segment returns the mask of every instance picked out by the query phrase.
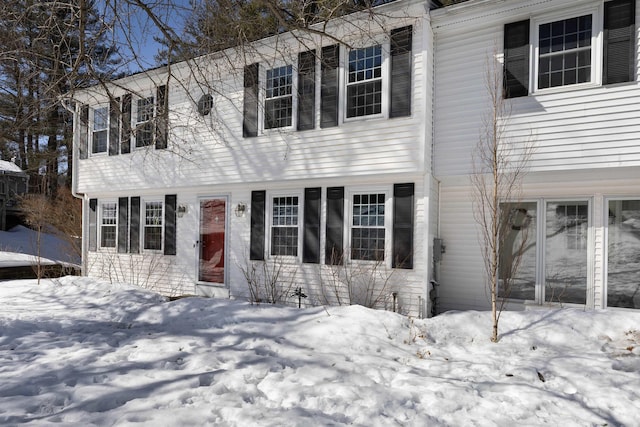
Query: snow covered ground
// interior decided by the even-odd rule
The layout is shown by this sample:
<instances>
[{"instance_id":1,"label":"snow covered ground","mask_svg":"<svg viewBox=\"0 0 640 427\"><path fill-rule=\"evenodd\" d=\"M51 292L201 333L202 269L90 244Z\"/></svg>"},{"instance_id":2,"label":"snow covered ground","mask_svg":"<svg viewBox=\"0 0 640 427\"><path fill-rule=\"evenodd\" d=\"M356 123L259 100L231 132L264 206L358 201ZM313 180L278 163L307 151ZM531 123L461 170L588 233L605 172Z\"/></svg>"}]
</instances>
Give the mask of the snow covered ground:
<instances>
[{"instance_id":1,"label":"snow covered ground","mask_svg":"<svg viewBox=\"0 0 640 427\"><path fill-rule=\"evenodd\" d=\"M455 312L424 320L410 319L390 312L374 311L357 306L302 309L251 305L244 302L216 299L188 298L170 302L155 293L126 285L113 285L85 278L67 277L57 280L0 282L0 425L131 426L340 426L521 426L550 425L575 426L637 426L640 419L640 312L563 309L503 313L501 324L502 340L496 344L489 342L490 314L485 312Z\"/></svg>"},{"instance_id":2,"label":"snow covered ground","mask_svg":"<svg viewBox=\"0 0 640 427\"><path fill-rule=\"evenodd\" d=\"M23 226L17 226L7 231L0 230L0 268L5 267L19 267L32 265L36 263L37 247L37 232ZM68 243L53 235L45 233L42 233L40 237L40 250L41 264L48 265L59 263L80 265L80 261L77 255L74 255Z\"/></svg>"}]
</instances>

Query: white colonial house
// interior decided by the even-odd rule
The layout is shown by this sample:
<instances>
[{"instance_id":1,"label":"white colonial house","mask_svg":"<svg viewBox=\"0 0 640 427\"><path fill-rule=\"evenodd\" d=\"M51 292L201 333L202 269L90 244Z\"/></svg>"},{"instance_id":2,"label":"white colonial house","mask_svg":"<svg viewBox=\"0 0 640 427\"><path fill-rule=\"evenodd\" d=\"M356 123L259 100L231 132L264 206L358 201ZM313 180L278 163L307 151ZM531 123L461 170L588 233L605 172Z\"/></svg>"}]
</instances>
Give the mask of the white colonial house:
<instances>
[{"instance_id":1,"label":"white colonial house","mask_svg":"<svg viewBox=\"0 0 640 427\"><path fill-rule=\"evenodd\" d=\"M506 1L474 0L431 12L435 58L433 171L439 190L439 226L433 233L443 239L446 250L438 267L441 309L483 309L488 307L487 290L482 284L483 270L473 213L469 174L473 167L471 154L479 138L485 115L491 108L485 84L488 67L497 63L503 75L505 101L509 115L505 119L504 142L515 147L530 139L534 147L520 198L504 202L517 202L521 218L515 217L502 248L501 258L506 263L523 238L527 238L517 276L513 277L509 303L512 309L539 306L574 305L589 308L622 307L640 309L640 87L638 83L638 34L636 26L638 7L636 0L514 0Z\"/></svg>"},{"instance_id":2,"label":"white colonial house","mask_svg":"<svg viewBox=\"0 0 640 427\"><path fill-rule=\"evenodd\" d=\"M507 109L505 142L518 147L533 140L534 150L519 199L503 201L517 213L501 250L503 263L511 262L514 248L527 236L520 267L509 288L510 309L552 305L576 305L589 308L640 307L640 97L635 0L474 0L439 8L424 0L399 0L376 8L377 14L354 14L328 23L327 34L282 34L247 46L144 72L72 94L76 111L73 191L84 200L83 269L90 276L137 283L167 294L298 301L296 294L305 293L304 304L363 303L418 316L429 315L430 281L439 281L438 311L490 307L472 202L472 158L490 105L485 82L489 68L500 70Z\"/></svg>"},{"instance_id":3,"label":"white colonial house","mask_svg":"<svg viewBox=\"0 0 640 427\"><path fill-rule=\"evenodd\" d=\"M266 298L252 293L249 283L265 285L277 282L284 298L297 303L296 288L306 295L305 304L361 302L416 315L426 314L431 262L430 196L432 191L431 163L432 131L432 37L426 1L406 0L377 7L377 14L355 14L329 23L326 34L283 34L239 48L144 72L72 94L76 110L73 192L84 199L83 266L85 275L141 284L169 295L194 294L229 298Z\"/></svg>"}]
</instances>

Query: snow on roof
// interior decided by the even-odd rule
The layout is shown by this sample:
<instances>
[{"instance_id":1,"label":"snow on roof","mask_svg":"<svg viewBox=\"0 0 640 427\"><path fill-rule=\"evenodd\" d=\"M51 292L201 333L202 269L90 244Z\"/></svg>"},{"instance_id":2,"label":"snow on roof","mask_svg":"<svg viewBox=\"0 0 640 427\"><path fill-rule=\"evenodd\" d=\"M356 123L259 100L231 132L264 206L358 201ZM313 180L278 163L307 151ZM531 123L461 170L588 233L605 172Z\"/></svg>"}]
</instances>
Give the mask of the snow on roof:
<instances>
[{"instance_id":1,"label":"snow on roof","mask_svg":"<svg viewBox=\"0 0 640 427\"><path fill-rule=\"evenodd\" d=\"M14 163L8 161L0 160L0 171L5 171L19 173L24 173L20 167Z\"/></svg>"}]
</instances>

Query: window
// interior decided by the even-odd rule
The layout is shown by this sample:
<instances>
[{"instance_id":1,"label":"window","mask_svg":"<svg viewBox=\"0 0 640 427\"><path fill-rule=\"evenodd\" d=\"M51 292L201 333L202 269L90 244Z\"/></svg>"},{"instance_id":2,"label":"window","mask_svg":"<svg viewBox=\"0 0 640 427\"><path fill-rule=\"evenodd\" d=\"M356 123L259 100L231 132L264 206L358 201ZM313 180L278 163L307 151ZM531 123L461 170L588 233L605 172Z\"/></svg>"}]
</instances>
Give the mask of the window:
<instances>
[{"instance_id":1,"label":"window","mask_svg":"<svg viewBox=\"0 0 640 427\"><path fill-rule=\"evenodd\" d=\"M136 104L137 108L136 121L136 147L145 147L153 144L154 126L153 127L154 109L154 96L138 99Z\"/></svg>"},{"instance_id":2,"label":"window","mask_svg":"<svg viewBox=\"0 0 640 427\"><path fill-rule=\"evenodd\" d=\"M368 260L379 261L384 260L385 242L385 193L376 193L374 194L359 194L353 195L351 238L351 259L356 260Z\"/></svg>"},{"instance_id":3,"label":"window","mask_svg":"<svg viewBox=\"0 0 640 427\"><path fill-rule=\"evenodd\" d=\"M163 219L163 203L158 201L153 201L151 202L145 202L145 210L143 235L144 249L153 250L162 250Z\"/></svg>"},{"instance_id":4,"label":"window","mask_svg":"<svg viewBox=\"0 0 640 427\"><path fill-rule=\"evenodd\" d=\"M285 197L274 197L272 205L271 249L271 255L294 256L298 256L299 201L297 196L287 196Z\"/></svg>"},{"instance_id":5,"label":"window","mask_svg":"<svg viewBox=\"0 0 640 427\"><path fill-rule=\"evenodd\" d=\"M106 106L93 109L93 120L92 143L92 154L103 153L107 152L108 142L109 108Z\"/></svg>"},{"instance_id":6,"label":"window","mask_svg":"<svg viewBox=\"0 0 640 427\"><path fill-rule=\"evenodd\" d=\"M362 117L384 117L393 118L410 116L412 112L413 26L391 29L386 39L380 35L378 44L348 50L344 45L336 44L297 53L297 64L270 68L265 71L257 62L244 67L243 114L243 137L257 137L263 129L290 128L302 131L339 126L346 120ZM260 114L259 101L264 97L264 114Z\"/></svg>"},{"instance_id":7,"label":"window","mask_svg":"<svg viewBox=\"0 0 640 427\"><path fill-rule=\"evenodd\" d=\"M546 203L545 246L545 280L544 301L551 302L585 304L586 300L587 274L587 246L588 214L588 201L583 201L570 202L550 202Z\"/></svg>"},{"instance_id":8,"label":"window","mask_svg":"<svg viewBox=\"0 0 640 427\"><path fill-rule=\"evenodd\" d=\"M504 68L503 81L505 98L523 97L534 91L583 84L612 84L636 80L635 61L635 0L612 0L603 2L603 14L593 8L566 18L547 21L528 20L510 23L504 26Z\"/></svg>"},{"instance_id":9,"label":"window","mask_svg":"<svg viewBox=\"0 0 640 427\"><path fill-rule=\"evenodd\" d=\"M268 129L286 127L292 126L292 118L293 98L292 94L293 80L293 73L291 64L280 67L271 69L266 71L266 91L265 114L265 121L264 128Z\"/></svg>"},{"instance_id":10,"label":"window","mask_svg":"<svg viewBox=\"0 0 640 427\"><path fill-rule=\"evenodd\" d=\"M608 204L607 257L607 279L606 283L607 293L607 305L611 307L620 307L640 309L640 287L638 283L638 272L640 268L640 200L609 200Z\"/></svg>"},{"instance_id":11,"label":"window","mask_svg":"<svg viewBox=\"0 0 640 427\"><path fill-rule=\"evenodd\" d=\"M359 49L353 49L349 51L348 62L347 89L347 104L346 115L348 118L379 114L382 112L382 45L376 45Z\"/></svg>"},{"instance_id":12,"label":"window","mask_svg":"<svg viewBox=\"0 0 640 427\"><path fill-rule=\"evenodd\" d=\"M590 82L592 74L592 15L584 15L578 17L547 23L539 26L538 47L539 51L538 62L538 89L542 89Z\"/></svg>"},{"instance_id":13,"label":"window","mask_svg":"<svg viewBox=\"0 0 640 427\"><path fill-rule=\"evenodd\" d=\"M115 248L116 244L117 216L117 210L116 203L103 203L101 206L101 247Z\"/></svg>"},{"instance_id":14,"label":"window","mask_svg":"<svg viewBox=\"0 0 640 427\"><path fill-rule=\"evenodd\" d=\"M501 204L501 213L504 219L504 225L500 228L499 275L499 288L498 293L500 297L525 300L534 300L536 283L537 229L537 202L523 202L517 204L507 203Z\"/></svg>"},{"instance_id":15,"label":"window","mask_svg":"<svg viewBox=\"0 0 640 427\"><path fill-rule=\"evenodd\" d=\"M503 215L507 215L504 227L500 230L499 275L499 296L513 299L534 300L540 303L546 302L576 304L586 304L588 274L587 251L589 238L588 231L590 218L589 200L555 201L540 200L540 202L523 202L516 204L505 203L501 205Z\"/></svg>"}]
</instances>

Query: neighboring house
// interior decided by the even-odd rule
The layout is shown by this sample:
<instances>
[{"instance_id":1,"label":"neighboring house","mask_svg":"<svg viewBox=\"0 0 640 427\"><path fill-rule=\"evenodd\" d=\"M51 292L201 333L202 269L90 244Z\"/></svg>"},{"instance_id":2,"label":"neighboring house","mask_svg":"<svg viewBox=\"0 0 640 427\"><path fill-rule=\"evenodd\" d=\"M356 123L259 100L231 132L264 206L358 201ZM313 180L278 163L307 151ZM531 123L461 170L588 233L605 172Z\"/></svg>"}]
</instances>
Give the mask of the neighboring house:
<instances>
[{"instance_id":1,"label":"neighboring house","mask_svg":"<svg viewBox=\"0 0 640 427\"><path fill-rule=\"evenodd\" d=\"M0 160L0 229L5 231L19 223L20 212L18 206L18 197L27 193L28 185L28 175L18 166L13 162Z\"/></svg>"},{"instance_id":2,"label":"neighboring house","mask_svg":"<svg viewBox=\"0 0 640 427\"><path fill-rule=\"evenodd\" d=\"M277 280L290 297L301 286L308 305L344 302L345 282L363 280L367 273L381 295L378 306L422 317L429 313L430 280L439 281L439 311L490 307L472 203L472 156L490 106L485 82L490 63L504 70L508 111L505 141L516 146L531 138L536 146L519 200L504 200L515 206L513 223L501 255L503 265L514 260L509 245L528 237L518 276L512 279L510 309L544 305L640 308L640 124L636 6L635 0L473 0L430 10L426 1L400 0L377 8L378 15L351 15L327 25L334 37L281 35L256 42L248 49L230 50L121 79L111 85L111 100L100 86L73 94L76 107L74 191L84 197L84 274L153 286L167 294L196 294L226 297L251 297L248 283L261 274Z\"/></svg>"},{"instance_id":3,"label":"neighboring house","mask_svg":"<svg viewBox=\"0 0 640 427\"><path fill-rule=\"evenodd\" d=\"M529 235L518 275L513 282L510 309L541 305L573 305L590 308L623 307L640 309L640 107L640 87L638 83L638 5L635 0L591 1L587 0L499 1L474 0L436 11L431 14L435 43L434 175L439 183L439 234L447 248L438 267L441 309L484 309L489 307L477 237L479 231L473 219L469 173L472 168L471 153L479 138L483 117L490 109L485 86L487 65L496 60L503 69L508 111L505 142L518 146L531 135L535 148L523 186L520 207L527 221L515 219L508 243ZM512 252L506 243L500 258L508 259Z\"/></svg>"},{"instance_id":4,"label":"neighboring house","mask_svg":"<svg viewBox=\"0 0 640 427\"><path fill-rule=\"evenodd\" d=\"M308 304L336 303L346 298L345 281L369 281L380 295L376 305L415 315L426 315L431 263L431 252L430 199L433 188L431 174L432 38L425 1L408 0L377 7L378 15L356 14L330 22L326 29L332 36L286 34L262 40L241 49L233 49L124 78L110 84L111 99L101 85L72 94L76 107L73 191L84 198L83 268L86 275L138 283L172 295L193 294L224 297L250 297L247 275L278 270L278 282L292 293L300 286ZM353 296L352 302L361 302L370 296Z\"/></svg>"}]
</instances>

